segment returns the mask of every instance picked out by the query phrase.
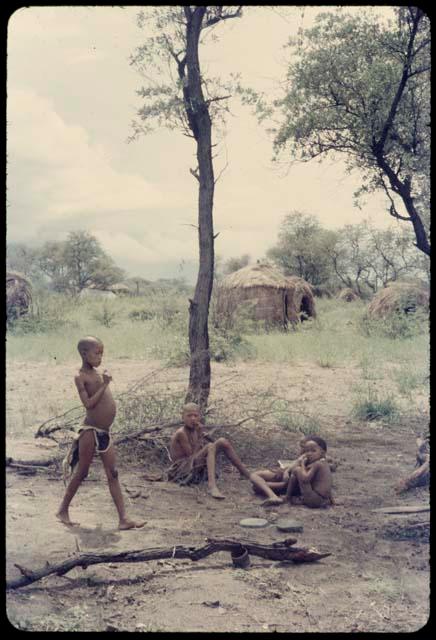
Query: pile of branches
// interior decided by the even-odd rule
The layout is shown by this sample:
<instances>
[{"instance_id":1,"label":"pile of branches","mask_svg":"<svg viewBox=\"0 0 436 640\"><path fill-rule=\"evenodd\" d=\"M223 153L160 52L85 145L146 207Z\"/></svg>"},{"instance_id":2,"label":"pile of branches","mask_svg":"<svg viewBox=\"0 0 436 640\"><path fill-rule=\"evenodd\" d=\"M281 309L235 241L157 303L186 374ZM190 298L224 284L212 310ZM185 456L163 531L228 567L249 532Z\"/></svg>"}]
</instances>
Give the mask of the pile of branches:
<instances>
[{"instance_id":1,"label":"pile of branches","mask_svg":"<svg viewBox=\"0 0 436 640\"><path fill-rule=\"evenodd\" d=\"M123 445L123 450L127 452L132 461L139 455L142 463L145 457L148 463L153 463L153 459L158 466L166 466L169 462L169 441L174 430L181 425L181 409L185 401L185 388L181 380L170 380L158 376L167 368L165 366L150 373L136 382L128 389L116 397L117 407L117 416L113 431L114 445ZM265 441L264 428L281 425L284 417L288 420L293 416L296 425L310 422L310 418L288 401L277 396L272 387L261 392L248 392L241 398L236 390L230 389L224 393L217 395L216 389L232 380L234 374L227 379L217 382L214 388L216 401L207 408L204 418L206 430L210 435L229 436L248 464L253 456L264 459ZM82 423L85 413L82 405L77 405L64 413L50 418L39 425L34 438L50 438L62 447L70 444L73 434ZM256 427L250 430L250 438L242 432L245 424ZM282 446L279 455L283 455ZM260 452L256 453L256 445Z\"/></svg>"}]
</instances>

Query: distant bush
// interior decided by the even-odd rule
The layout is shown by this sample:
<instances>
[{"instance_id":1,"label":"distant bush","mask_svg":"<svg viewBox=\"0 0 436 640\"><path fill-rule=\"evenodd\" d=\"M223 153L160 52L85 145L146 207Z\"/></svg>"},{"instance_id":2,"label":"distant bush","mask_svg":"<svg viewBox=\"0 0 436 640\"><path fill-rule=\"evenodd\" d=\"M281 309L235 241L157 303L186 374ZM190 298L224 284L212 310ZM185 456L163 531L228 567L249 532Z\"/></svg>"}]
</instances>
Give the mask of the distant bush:
<instances>
[{"instance_id":1,"label":"distant bush","mask_svg":"<svg viewBox=\"0 0 436 640\"><path fill-rule=\"evenodd\" d=\"M360 332L367 337L383 336L393 339L405 339L414 337L425 332L428 325L428 314L424 311L419 309L412 313L407 314L400 311L395 311L383 318L373 318L366 312L358 318L357 325Z\"/></svg>"},{"instance_id":2,"label":"distant bush","mask_svg":"<svg viewBox=\"0 0 436 640\"><path fill-rule=\"evenodd\" d=\"M226 330L214 328L210 333L210 351L211 359L218 362L233 360L238 357L244 359L249 359L255 357L256 350L241 334L236 331Z\"/></svg>"},{"instance_id":3,"label":"distant bush","mask_svg":"<svg viewBox=\"0 0 436 640\"><path fill-rule=\"evenodd\" d=\"M278 425L292 432L300 433L304 435L317 434L320 432L320 425L318 421L315 417L306 414L295 412L287 412L279 415L276 420Z\"/></svg>"},{"instance_id":4,"label":"distant bush","mask_svg":"<svg viewBox=\"0 0 436 640\"><path fill-rule=\"evenodd\" d=\"M147 321L152 319L156 316L155 315L152 311L145 309L135 309L128 314L128 318L135 321Z\"/></svg>"},{"instance_id":5,"label":"distant bush","mask_svg":"<svg viewBox=\"0 0 436 640\"><path fill-rule=\"evenodd\" d=\"M116 324L115 319L118 315L115 310L111 309L105 304L98 311L94 313L92 317L99 323L106 327L110 328Z\"/></svg>"},{"instance_id":6,"label":"distant bush","mask_svg":"<svg viewBox=\"0 0 436 640\"><path fill-rule=\"evenodd\" d=\"M399 412L398 406L391 395L383 397L369 385L369 386L359 393L353 407L353 415L359 420L369 421L378 420L383 420L389 422L393 420L398 416Z\"/></svg>"}]
</instances>

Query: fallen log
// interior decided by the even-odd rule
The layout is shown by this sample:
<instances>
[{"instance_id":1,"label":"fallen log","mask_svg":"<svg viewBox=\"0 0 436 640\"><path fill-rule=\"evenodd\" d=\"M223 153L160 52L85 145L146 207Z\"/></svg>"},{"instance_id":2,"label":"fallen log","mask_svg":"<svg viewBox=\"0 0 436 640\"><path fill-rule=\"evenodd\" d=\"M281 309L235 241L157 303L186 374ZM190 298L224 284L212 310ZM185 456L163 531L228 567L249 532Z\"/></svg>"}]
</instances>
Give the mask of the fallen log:
<instances>
[{"instance_id":1,"label":"fallen log","mask_svg":"<svg viewBox=\"0 0 436 640\"><path fill-rule=\"evenodd\" d=\"M52 574L60 576L65 574L75 567L81 567L85 569L89 566L104 563L128 563L145 562L162 559L189 559L193 561L198 561L210 555L221 551L240 552L245 548L250 554L270 560L291 562L296 563L313 562L329 556L331 553L321 553L310 549L293 547L297 539L291 538L269 545L265 545L245 540L238 540L206 538L207 544L201 547L185 547L177 545L167 548L142 549L115 553L87 553L75 556L55 565L46 564L43 568L34 571L15 564L23 576L6 582L6 590L21 588Z\"/></svg>"}]
</instances>

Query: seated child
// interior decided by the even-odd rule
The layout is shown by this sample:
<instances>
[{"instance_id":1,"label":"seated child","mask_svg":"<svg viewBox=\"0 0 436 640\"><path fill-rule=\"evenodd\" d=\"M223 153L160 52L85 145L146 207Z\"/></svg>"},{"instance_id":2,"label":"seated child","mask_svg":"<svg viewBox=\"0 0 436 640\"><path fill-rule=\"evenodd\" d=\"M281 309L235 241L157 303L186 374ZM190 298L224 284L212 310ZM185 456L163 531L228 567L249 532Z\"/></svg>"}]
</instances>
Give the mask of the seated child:
<instances>
[{"instance_id":1,"label":"seated child","mask_svg":"<svg viewBox=\"0 0 436 640\"><path fill-rule=\"evenodd\" d=\"M118 528L122 530L143 527L146 522L137 522L127 518L116 466L115 450L111 440L110 429L116 414L116 404L109 387L112 378L108 372L98 373L96 368L100 366L102 360L104 347L102 342L97 338L89 336L79 340L78 349L82 359L82 366L75 378L75 383L81 400L86 410L86 416L72 447L64 462L64 474L70 468L74 472L66 490L64 497L57 513L57 517L62 523L70 526L78 524L71 521L69 515L69 506L80 485L86 477L95 452L100 453L108 480L110 492L118 513L119 519Z\"/></svg>"},{"instance_id":2,"label":"seated child","mask_svg":"<svg viewBox=\"0 0 436 640\"><path fill-rule=\"evenodd\" d=\"M303 455L299 457L299 462L291 471L286 493L286 499L295 504L301 504L313 508L325 507L333 503L332 492L332 479L330 466L326 459L327 444L320 436L311 436L311 439L304 442L302 447Z\"/></svg>"},{"instance_id":3,"label":"seated child","mask_svg":"<svg viewBox=\"0 0 436 640\"><path fill-rule=\"evenodd\" d=\"M276 494L281 493L285 494L286 492L291 471L297 466L304 452L302 448L306 440L313 436L307 436L299 441L300 455L298 459L284 466L280 466L274 469L264 469L253 472L250 477L255 492L263 494L267 496L267 500L262 503L262 506L270 506L282 504L285 501Z\"/></svg>"},{"instance_id":4,"label":"seated child","mask_svg":"<svg viewBox=\"0 0 436 640\"><path fill-rule=\"evenodd\" d=\"M300 455L296 460L284 464L274 469L264 469L253 472L250 476L253 486L254 491L267 496L267 500L262 503L262 506L272 506L281 504L285 502L284 498L280 498L277 494L286 494L289 479L292 472L296 467L301 465L301 461L305 455L304 444L318 436L308 435L303 438L299 441ZM336 464L331 458L327 457L326 459L331 471L336 471Z\"/></svg>"},{"instance_id":5,"label":"seated child","mask_svg":"<svg viewBox=\"0 0 436 640\"><path fill-rule=\"evenodd\" d=\"M170 444L170 456L173 463L168 470L168 479L183 485L200 482L207 478L209 492L215 499L224 499L225 497L218 489L216 483L216 456L221 451L234 466L239 470L240 474L248 479L250 477L250 473L238 456L230 442L223 437L214 442L205 443L209 438L200 422L200 413L199 406L194 403L188 403L183 408L182 417L184 424L173 434Z\"/></svg>"}]
</instances>

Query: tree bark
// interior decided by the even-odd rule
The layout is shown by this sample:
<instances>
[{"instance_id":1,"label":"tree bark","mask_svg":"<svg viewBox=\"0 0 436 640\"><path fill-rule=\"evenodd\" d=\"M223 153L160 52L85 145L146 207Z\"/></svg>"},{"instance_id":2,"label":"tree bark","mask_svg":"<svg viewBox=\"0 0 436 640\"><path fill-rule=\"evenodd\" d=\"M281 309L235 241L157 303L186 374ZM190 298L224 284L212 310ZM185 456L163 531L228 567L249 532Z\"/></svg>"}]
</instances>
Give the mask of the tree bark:
<instances>
[{"instance_id":1,"label":"tree bark","mask_svg":"<svg viewBox=\"0 0 436 640\"><path fill-rule=\"evenodd\" d=\"M187 74L184 87L185 107L189 125L197 144L198 177L199 185L198 216L199 250L199 269L194 298L190 300L189 315L189 343L191 356L189 386L186 398L186 402L193 401L200 405L201 413L205 410L210 392L211 376L208 325L209 307L213 283L214 259L213 210L214 184L215 186L212 157L211 121L208 106L202 91L198 49L203 17L207 7L197 7L192 11L187 13L187 37L186 64Z\"/></svg>"},{"instance_id":2,"label":"tree bark","mask_svg":"<svg viewBox=\"0 0 436 640\"><path fill-rule=\"evenodd\" d=\"M127 563L144 562L161 559L189 559L193 561L198 561L210 555L221 551L238 552L245 548L250 554L274 561L290 561L294 563L315 562L332 554L328 553L322 554L308 549L293 547L297 539L289 538L271 545L263 545L250 541L206 538L207 544L202 547L191 547L175 546L168 548L160 548L126 551L114 554L108 553L88 553L76 556L55 565L46 564L43 568L33 571L16 564L23 576L6 582L6 589L11 590L28 585L52 574L63 575L75 567L81 567L85 569L90 565L112 562Z\"/></svg>"}]
</instances>

